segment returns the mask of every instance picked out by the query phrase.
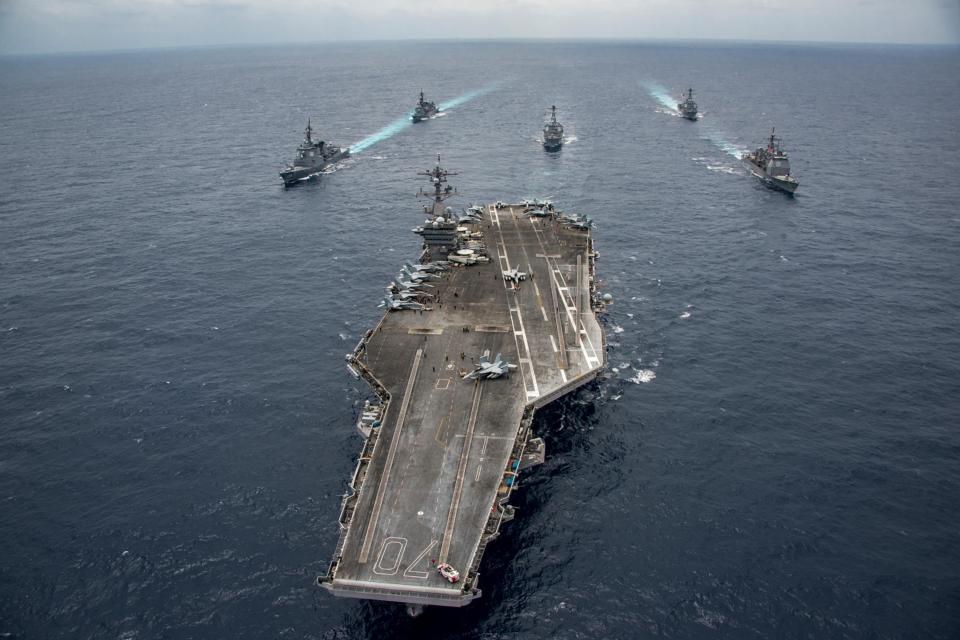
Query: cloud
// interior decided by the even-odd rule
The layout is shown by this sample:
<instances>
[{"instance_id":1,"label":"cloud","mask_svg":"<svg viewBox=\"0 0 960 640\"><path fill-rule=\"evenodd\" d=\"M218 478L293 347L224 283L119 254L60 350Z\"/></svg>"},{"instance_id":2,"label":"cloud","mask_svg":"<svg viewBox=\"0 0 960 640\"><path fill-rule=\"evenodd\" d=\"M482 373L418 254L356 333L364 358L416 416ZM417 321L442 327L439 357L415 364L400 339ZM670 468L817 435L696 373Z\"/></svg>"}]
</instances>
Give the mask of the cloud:
<instances>
[{"instance_id":1,"label":"cloud","mask_svg":"<svg viewBox=\"0 0 960 640\"><path fill-rule=\"evenodd\" d=\"M896 0L649 0L472 0L286 0L281 7L269 0L7 0L0 11L0 52L30 52L242 43L343 40L520 37L545 38L772 39L819 41L960 43L960 14L955 1L917 0L907 4Z\"/></svg>"}]
</instances>

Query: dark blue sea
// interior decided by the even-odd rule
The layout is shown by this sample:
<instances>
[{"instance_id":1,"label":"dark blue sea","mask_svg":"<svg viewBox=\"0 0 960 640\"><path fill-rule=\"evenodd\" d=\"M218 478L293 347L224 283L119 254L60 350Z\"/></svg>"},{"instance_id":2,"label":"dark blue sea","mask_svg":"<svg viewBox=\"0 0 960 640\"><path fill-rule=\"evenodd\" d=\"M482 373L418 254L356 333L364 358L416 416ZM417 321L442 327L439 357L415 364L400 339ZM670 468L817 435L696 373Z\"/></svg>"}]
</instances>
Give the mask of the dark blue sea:
<instances>
[{"instance_id":1,"label":"dark blue sea","mask_svg":"<svg viewBox=\"0 0 960 640\"><path fill-rule=\"evenodd\" d=\"M421 44L339 44L2 58L0 67L0 637L18 639L311 639L960 638L960 207L957 202L960 53L956 48L833 46L465 42ZM402 261L417 256L421 179L438 154L455 175L456 205L549 196L562 208L594 217L601 291L615 297L605 320L609 365L604 378L538 413L535 429L546 439L548 461L520 478L517 517L488 549L481 570L482 599L462 610L431 610L412 620L399 605L332 598L312 582L326 570L338 535L336 516L361 444L353 424L368 389L348 375L343 357L382 313L375 304ZM284 190L276 172L292 157L308 117L326 140L363 149L320 180ZM794 199L763 187L742 169L735 155L762 143L773 125L783 138L801 186ZM561 153L545 154L537 140L545 111L555 103L569 138ZM403 120L421 89L448 108L445 115L411 127ZM675 117L669 102L692 86L704 116L696 123Z\"/></svg>"}]
</instances>

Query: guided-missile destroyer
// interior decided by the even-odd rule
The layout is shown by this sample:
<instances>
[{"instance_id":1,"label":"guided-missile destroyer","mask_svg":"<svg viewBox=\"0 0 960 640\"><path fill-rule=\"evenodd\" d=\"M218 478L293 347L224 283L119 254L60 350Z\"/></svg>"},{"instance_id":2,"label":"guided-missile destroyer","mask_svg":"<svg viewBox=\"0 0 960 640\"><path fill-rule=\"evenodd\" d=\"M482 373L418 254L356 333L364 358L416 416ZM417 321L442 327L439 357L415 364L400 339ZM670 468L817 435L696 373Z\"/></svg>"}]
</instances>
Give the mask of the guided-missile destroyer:
<instances>
[{"instance_id":1,"label":"guided-missile destroyer","mask_svg":"<svg viewBox=\"0 0 960 640\"><path fill-rule=\"evenodd\" d=\"M543 144L545 150L552 151L556 151L560 149L564 141L564 130L562 125L557 121L556 114L556 106L551 107L552 113L551 120L546 123L543 128Z\"/></svg>"},{"instance_id":2,"label":"guided-missile destroyer","mask_svg":"<svg viewBox=\"0 0 960 640\"><path fill-rule=\"evenodd\" d=\"M791 175L789 160L786 153L782 148L782 142L780 138L775 136L775 127L771 133L766 147L759 147L753 152L745 153L742 158L744 163L752 173L768 186L781 190L792 195L799 186L797 179Z\"/></svg>"},{"instance_id":3,"label":"guided-missile destroyer","mask_svg":"<svg viewBox=\"0 0 960 640\"><path fill-rule=\"evenodd\" d=\"M279 174L283 181L285 186L291 186L302 180L315 176L331 165L349 156L350 152L349 148L342 148L338 146L328 144L321 140L315 142L312 138L313 129L308 118L308 125L305 131L305 138L298 147L296 159Z\"/></svg>"},{"instance_id":4,"label":"guided-missile destroyer","mask_svg":"<svg viewBox=\"0 0 960 640\"><path fill-rule=\"evenodd\" d=\"M411 117L413 122L416 123L429 118L438 113L438 109L435 103L431 101L425 101L424 94L421 90L419 97L419 100Z\"/></svg>"},{"instance_id":5,"label":"guided-missile destroyer","mask_svg":"<svg viewBox=\"0 0 960 640\"><path fill-rule=\"evenodd\" d=\"M677 108L682 117L693 121L697 120L698 108L697 104L693 98L693 91L691 87L685 99L681 98L681 102L678 103Z\"/></svg>"},{"instance_id":6,"label":"guided-missile destroyer","mask_svg":"<svg viewBox=\"0 0 960 640\"><path fill-rule=\"evenodd\" d=\"M461 607L480 597L481 559L503 524L516 516L509 499L527 469L544 461L545 443L531 433L534 414L540 408L596 378L605 363L605 339L598 318L605 302L595 292L595 260L589 216L563 215L551 205L500 203L470 207L470 215L459 217L442 203L455 194L438 159L436 167L423 173L431 182L424 222L413 230L424 240L418 265L405 265L400 278L388 287L398 301L420 296L418 305L389 305L379 323L366 333L346 359L349 370L367 382L377 397L366 404L357 425L364 441L339 514L339 536L328 571L317 582L335 596L403 602L414 615L427 605Z\"/></svg>"}]
</instances>

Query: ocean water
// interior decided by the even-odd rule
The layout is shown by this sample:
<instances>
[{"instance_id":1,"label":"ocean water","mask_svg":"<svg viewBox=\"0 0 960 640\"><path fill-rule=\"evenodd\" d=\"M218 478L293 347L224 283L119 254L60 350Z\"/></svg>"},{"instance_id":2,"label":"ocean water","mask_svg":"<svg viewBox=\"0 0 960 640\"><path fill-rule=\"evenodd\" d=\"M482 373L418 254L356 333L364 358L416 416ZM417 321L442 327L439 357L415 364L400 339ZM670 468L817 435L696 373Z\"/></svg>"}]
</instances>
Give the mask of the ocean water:
<instances>
[{"instance_id":1,"label":"ocean water","mask_svg":"<svg viewBox=\"0 0 960 640\"><path fill-rule=\"evenodd\" d=\"M0 638L61 638L956 638L960 633L960 215L956 200L960 52L949 48L563 43L379 43L0 58ZM457 205L539 196L594 219L602 290L616 299L606 318L610 366L605 377L539 413L535 429L546 439L548 460L519 480L518 515L486 553L480 580L484 598L462 610L433 609L412 620L395 604L334 599L311 583L325 571L336 541L339 505L361 444L352 424L368 390L348 375L342 358L378 317L381 288L418 249L418 176L439 154L456 176ZM276 172L292 155L308 116L325 139L364 150L321 179L284 190ZM765 188L741 169L736 154L762 142L773 125L783 137L801 186L795 199ZM569 139L560 154L545 154L537 140L544 113L554 103ZM410 127L404 120L420 91L450 107L444 116ZM696 124L677 118L669 99L692 86L703 113Z\"/></svg>"}]
</instances>

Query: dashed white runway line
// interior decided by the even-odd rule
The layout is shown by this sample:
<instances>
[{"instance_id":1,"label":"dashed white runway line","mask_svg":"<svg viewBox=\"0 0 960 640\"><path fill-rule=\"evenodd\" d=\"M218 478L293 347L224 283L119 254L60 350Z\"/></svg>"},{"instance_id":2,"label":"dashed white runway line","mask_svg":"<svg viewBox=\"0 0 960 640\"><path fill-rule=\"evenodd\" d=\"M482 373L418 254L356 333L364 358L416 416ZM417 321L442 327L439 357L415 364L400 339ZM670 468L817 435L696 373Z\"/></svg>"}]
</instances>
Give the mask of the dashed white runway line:
<instances>
[{"instance_id":1,"label":"dashed white runway line","mask_svg":"<svg viewBox=\"0 0 960 640\"><path fill-rule=\"evenodd\" d=\"M521 374L523 379L527 399L538 398L540 394L535 372L529 357L523 358L524 353L529 356L530 350L520 310L510 307L508 298L508 307L510 311L510 318L516 342ZM498 236L497 248L500 254L498 261L505 290L509 293L510 288L503 273L510 270L510 263L502 233L499 217L492 208L488 207L491 212L491 217L497 230ZM524 370L524 364L528 371L532 390L527 387L527 377ZM523 351L519 348L522 340ZM513 318L516 313L516 322Z\"/></svg>"},{"instance_id":2,"label":"dashed white runway line","mask_svg":"<svg viewBox=\"0 0 960 640\"><path fill-rule=\"evenodd\" d=\"M586 340L581 340L580 349L589 367L591 362L599 364L601 361L591 340L584 327L578 325L575 314L576 309L573 305L568 303L569 288L559 268L554 268L553 272L555 275L558 290L561 294L561 299L569 321L574 330L578 333L586 336ZM588 343L593 356L589 354L586 348ZM562 281L563 286L559 286Z\"/></svg>"}]
</instances>

